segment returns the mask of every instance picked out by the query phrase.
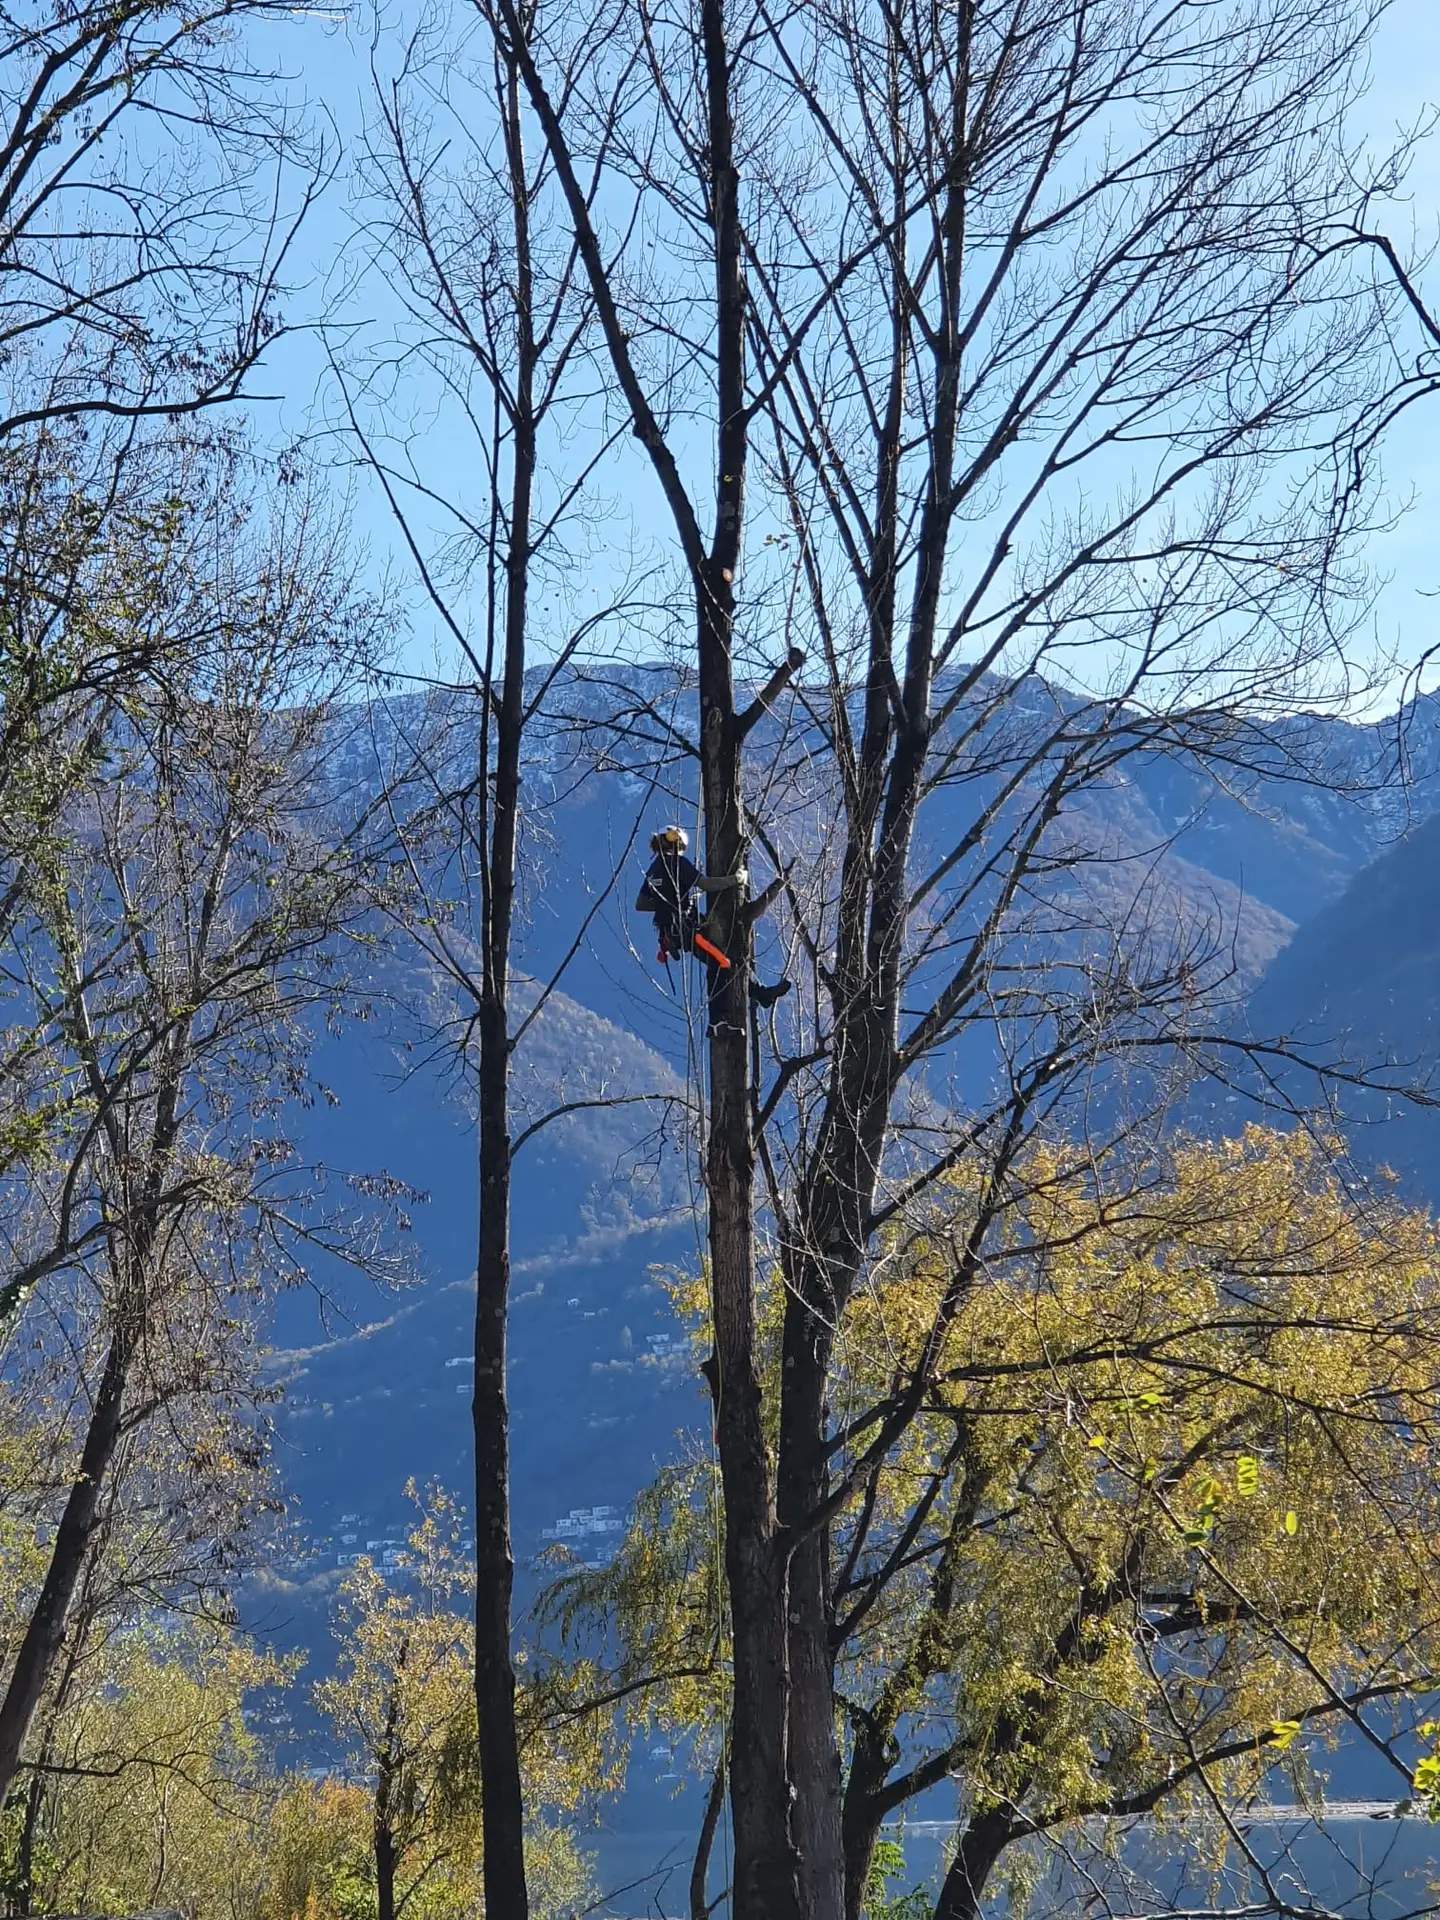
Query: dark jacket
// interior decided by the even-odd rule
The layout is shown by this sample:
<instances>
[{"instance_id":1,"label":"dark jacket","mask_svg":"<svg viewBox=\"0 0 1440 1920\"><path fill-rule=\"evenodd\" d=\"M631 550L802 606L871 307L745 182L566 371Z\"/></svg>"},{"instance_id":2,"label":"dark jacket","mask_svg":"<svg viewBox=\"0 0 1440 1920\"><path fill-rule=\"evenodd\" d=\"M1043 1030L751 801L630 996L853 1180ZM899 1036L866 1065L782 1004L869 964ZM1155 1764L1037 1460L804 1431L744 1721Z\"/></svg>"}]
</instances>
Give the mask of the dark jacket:
<instances>
[{"instance_id":1,"label":"dark jacket","mask_svg":"<svg viewBox=\"0 0 1440 1920\"><path fill-rule=\"evenodd\" d=\"M700 880L699 870L686 855L679 853L658 853L649 866L636 901L636 910L654 915L658 923L677 928L683 924L691 907L691 899Z\"/></svg>"}]
</instances>

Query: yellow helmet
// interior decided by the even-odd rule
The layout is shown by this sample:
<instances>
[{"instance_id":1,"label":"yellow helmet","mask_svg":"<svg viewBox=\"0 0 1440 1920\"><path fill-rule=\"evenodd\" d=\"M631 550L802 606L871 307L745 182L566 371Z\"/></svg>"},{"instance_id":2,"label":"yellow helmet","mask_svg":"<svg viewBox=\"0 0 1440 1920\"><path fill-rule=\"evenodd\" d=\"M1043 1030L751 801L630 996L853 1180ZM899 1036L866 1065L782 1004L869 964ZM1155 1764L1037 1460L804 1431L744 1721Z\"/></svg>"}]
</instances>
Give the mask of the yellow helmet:
<instances>
[{"instance_id":1,"label":"yellow helmet","mask_svg":"<svg viewBox=\"0 0 1440 1920\"><path fill-rule=\"evenodd\" d=\"M673 824L665 827L652 836L651 847L656 852L666 852L683 853L687 851L689 844L688 834L681 826Z\"/></svg>"}]
</instances>

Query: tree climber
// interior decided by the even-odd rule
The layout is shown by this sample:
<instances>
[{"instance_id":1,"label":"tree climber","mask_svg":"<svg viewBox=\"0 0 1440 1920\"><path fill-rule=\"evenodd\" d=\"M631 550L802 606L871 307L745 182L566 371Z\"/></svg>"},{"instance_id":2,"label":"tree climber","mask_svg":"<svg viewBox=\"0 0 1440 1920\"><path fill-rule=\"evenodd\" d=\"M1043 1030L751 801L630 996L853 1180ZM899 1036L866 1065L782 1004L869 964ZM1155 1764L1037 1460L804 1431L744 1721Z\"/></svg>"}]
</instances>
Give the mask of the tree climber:
<instances>
[{"instance_id":1,"label":"tree climber","mask_svg":"<svg viewBox=\"0 0 1440 1920\"><path fill-rule=\"evenodd\" d=\"M694 896L698 889L710 895L748 885L748 872L743 868L731 876L702 876L688 856L688 835L680 826L671 824L651 837L650 848L654 855L636 901L636 910L652 914L659 942L658 959L665 965L685 952L698 953L706 967L711 1003L724 974L732 962L703 934L703 920ZM773 985L752 984L750 997L757 1006L770 1007L791 990L791 981L786 977Z\"/></svg>"}]
</instances>

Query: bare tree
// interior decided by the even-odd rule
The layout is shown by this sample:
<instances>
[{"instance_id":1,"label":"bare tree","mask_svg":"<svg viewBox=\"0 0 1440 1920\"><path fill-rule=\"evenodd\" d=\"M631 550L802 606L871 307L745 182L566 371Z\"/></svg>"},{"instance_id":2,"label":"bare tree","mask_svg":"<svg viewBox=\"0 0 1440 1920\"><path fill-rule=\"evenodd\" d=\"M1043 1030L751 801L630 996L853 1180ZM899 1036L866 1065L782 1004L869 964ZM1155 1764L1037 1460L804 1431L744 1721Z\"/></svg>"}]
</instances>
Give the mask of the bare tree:
<instances>
[{"instance_id":1,"label":"bare tree","mask_svg":"<svg viewBox=\"0 0 1440 1920\"><path fill-rule=\"evenodd\" d=\"M1430 389L1402 342L1430 332L1372 219L1397 159L1357 180L1343 132L1374 10L1275 0L1204 18L1129 0L1111 6L961 8L953 18L844 7L776 28L767 41L808 113L821 196L843 196L846 227L822 248L796 222L789 259L754 263L774 480L788 506L826 689L814 708L826 801L844 809L827 879L794 920L816 970L816 1023L783 1092L798 1123L769 1163L787 1292L776 1500L789 1571L792 1777L825 1785L796 1803L812 1911L837 1912L841 1898L833 1665L841 1630L831 1590L828 1521L875 1470L924 1402L945 1328L978 1272L1024 1145L1046 1121L1073 1126L1128 1059L1222 1063L1225 1027L1213 1000L1235 931L1219 910L1167 927L1143 884L1108 918L1085 893L1085 869L1121 852L1085 807L1127 768L1163 757L1243 791L1251 773L1319 783L1331 776L1303 726L1270 730L1284 712L1341 708L1362 680L1356 559L1372 508L1379 423ZM958 1165L982 1168L967 1251L915 1363L845 1442L826 1413L834 1328L885 1227ZM926 1074L978 1039L994 1049L993 1093L905 1116ZM872 242L861 265L839 279L858 227ZM1125 1117L1114 1101L1089 1122L1115 1138Z\"/></svg>"},{"instance_id":2,"label":"bare tree","mask_svg":"<svg viewBox=\"0 0 1440 1920\"><path fill-rule=\"evenodd\" d=\"M47 1224L76 1276L79 1352L97 1343L95 1370L85 1372L78 1455L0 1706L0 1792L7 1792L60 1648L117 1460L131 1432L193 1397L227 1393L234 1352L267 1286L303 1279L307 1245L363 1263L383 1253L376 1216L354 1196L329 1214L282 1132L285 1106L305 1092L306 1018L337 996L344 978L341 947L369 905L351 840L327 803L325 776L346 730L334 698L369 652L375 612L355 596L333 533L297 493L282 495L273 527L256 536L223 521L212 530L226 558L212 582L223 598L216 645L111 713L90 757L91 776L35 855L31 906L9 940L9 985L51 1078L74 1094L57 1111L51 1101L17 1167L28 1177L37 1231ZM22 1113L33 1083L18 1086Z\"/></svg>"},{"instance_id":3,"label":"bare tree","mask_svg":"<svg viewBox=\"0 0 1440 1920\"><path fill-rule=\"evenodd\" d=\"M563 449L594 383L585 349L593 311L560 208L554 167L544 147L527 152L519 62L500 40L482 38L479 61L427 28L407 41L397 74L376 73L377 121L367 155L373 196L369 241L404 305L406 324L357 377L354 359L344 371L349 428L388 501L445 636L458 653L458 682L437 689L399 749L391 795L414 890L405 922L462 1007L461 1058L475 1073L479 1185L475 1337L475 1677L486 1910L520 1917L528 1911L521 1759L512 1646L513 1554L511 1546L507 1374L513 1155L550 1123L585 1110L652 1096L601 1085L567 1089L515 1133L513 1063L608 892L580 909L568 953L545 979L516 994L518 856L527 823L533 842L546 796L585 776L548 698L628 597L625 585L598 606L582 607L573 576L588 532L588 491L615 438L605 432L577 470L565 467ZM477 500L435 481L403 423L410 400L464 422L484 489ZM533 602L541 585L554 609L538 642Z\"/></svg>"},{"instance_id":4,"label":"bare tree","mask_svg":"<svg viewBox=\"0 0 1440 1920\"><path fill-rule=\"evenodd\" d=\"M8 14L0 54L0 480L5 500L5 603L0 625L0 792L10 787L27 739L55 730L57 707L138 670L146 642L138 627L115 655L106 646L107 617L84 591L108 515L119 516L112 560L125 541L168 543L190 482L182 463L169 477L173 495L156 489L156 467L176 454L175 422L210 415L239 397L265 348L288 324L279 307L291 241L330 167L325 143L248 53L247 34L294 14L269 0L226 0L192 9L125 0ZM55 790L60 768L36 769L33 755L23 761L32 786L22 813Z\"/></svg>"},{"instance_id":5,"label":"bare tree","mask_svg":"<svg viewBox=\"0 0 1440 1920\"><path fill-rule=\"evenodd\" d=\"M288 243L325 169L324 154L268 75L247 58L246 29L289 14L268 0L224 0L192 10L130 0L119 6L87 5L10 17L0 51L0 349L5 363L0 438L49 422L88 416L96 427L200 410L235 397L281 320L276 305Z\"/></svg>"},{"instance_id":6,"label":"bare tree","mask_svg":"<svg viewBox=\"0 0 1440 1920\"><path fill-rule=\"evenodd\" d=\"M752 705L738 703L733 663L736 605L753 412L745 393L749 316L745 230L739 196L732 27L722 0L704 0L695 19L679 23L609 10L584 26L549 62L549 22L497 0L491 25L503 57L514 63L556 174L627 426L644 449L673 521L696 635L705 867L710 877L739 880L744 868L743 742L800 661L790 654ZM730 963L710 992L708 1126L705 1165L716 1350L711 1374L725 1493L727 1571L734 1624L735 1688L729 1786L736 1827L736 1913L779 1920L797 1912L798 1872L787 1806L784 1564L775 1551L775 1506L767 1466L754 1326L755 1178L749 1043L749 952L755 911L738 884L717 895L709 936ZM655 247L642 199L650 185L673 220L681 258L698 264L678 317L645 310L646 268L632 288L623 270L624 224L612 245L597 225L612 157L624 197L641 206L639 238ZM699 483L687 482L666 424L671 405L682 398L693 352L708 364L698 403L710 422L709 483L714 494L712 531L703 529ZM684 373L672 379L665 340ZM659 346L653 380L643 356Z\"/></svg>"},{"instance_id":7,"label":"bare tree","mask_svg":"<svg viewBox=\"0 0 1440 1920\"><path fill-rule=\"evenodd\" d=\"M1233 975L1234 907L1168 926L1142 870L1165 854L1107 828L1103 798L1129 768L1171 759L1203 790L1337 779L1316 727L1283 717L1342 710L1364 684L1362 538L1382 508L1376 462L1385 424L1430 389L1434 331L1380 218L1407 151L1361 171L1346 129L1377 7L1332 0L1250 0L1222 11L1138 0L908 6L609 6L578 22L496 0L492 28L548 151L595 308L613 399L661 490L694 610L706 868L738 876L754 843L806 877L785 889L788 933L812 978L763 1086L753 1066L747 959L756 916L777 894L721 896L709 931L730 962L712 1004L706 1165L717 1406L735 1662L731 1775L738 1915L838 1914L844 1906L831 1531L923 1407L946 1331L980 1268L1024 1146L1042 1124L1093 1127L1099 1148L1130 1130L1119 1074L1130 1062L1216 1064L1233 1044L1213 998ZM981 1170L969 1243L928 1339L871 1414L836 1434L827 1409L835 1330L886 1229L958 1166ZM775 1472L755 1358L756 1151L761 1153L787 1292ZM736 688L744 620L759 691ZM956 1062L980 1048L986 1072L955 1085ZM787 695L803 654L824 671Z\"/></svg>"}]
</instances>

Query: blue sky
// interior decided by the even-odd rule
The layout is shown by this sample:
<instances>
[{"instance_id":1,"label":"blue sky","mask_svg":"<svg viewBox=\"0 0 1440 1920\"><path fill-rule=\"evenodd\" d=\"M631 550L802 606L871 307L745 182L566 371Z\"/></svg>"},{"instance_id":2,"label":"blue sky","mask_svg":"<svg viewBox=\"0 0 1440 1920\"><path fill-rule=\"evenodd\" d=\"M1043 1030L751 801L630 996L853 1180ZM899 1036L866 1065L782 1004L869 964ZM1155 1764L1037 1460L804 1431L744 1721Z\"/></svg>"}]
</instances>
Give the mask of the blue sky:
<instances>
[{"instance_id":1,"label":"blue sky","mask_svg":"<svg viewBox=\"0 0 1440 1920\"><path fill-rule=\"evenodd\" d=\"M298 287L289 309L291 319L307 323L334 304L337 289L356 257L354 226L356 156L370 89L370 37L364 15L351 25L339 24L321 2L313 12L298 8L284 29L267 31L263 52L287 73L293 96L333 122L339 161L338 178L310 223L297 256ZM1440 544L1435 535L1440 502L1440 402L1439 398L1405 416L1389 442L1385 465L1391 491L1411 503L1397 527L1372 541L1369 558L1380 585L1376 640L1412 659L1440 632ZM1423 116L1440 97L1440 0L1395 0L1374 44L1372 84L1361 111L1358 131L1378 145ZM277 444L303 438L334 454L339 443L326 432L338 417L334 389L317 336L303 331L277 350L258 387L268 396L251 410L260 438ZM384 505L371 483L355 478L346 505L368 572L409 582L407 563ZM1440 235L1440 140L1437 133L1421 152L1411 174L1406 204L1394 210L1392 225L1424 248ZM438 479L461 479L474 491L463 441L438 418L427 429L424 453ZM440 644L434 619L411 589L411 634L405 657L422 672ZM350 310L382 337L387 327L387 288L373 275L361 282ZM667 528L659 501L636 497L638 533L664 543ZM409 0L402 0L388 14L394 29L416 17ZM1440 307L1439 261L1426 284L1432 305ZM1440 684L1440 667L1428 683Z\"/></svg>"},{"instance_id":2,"label":"blue sky","mask_svg":"<svg viewBox=\"0 0 1440 1920\"><path fill-rule=\"evenodd\" d=\"M1409 654L1431 643L1430 636L1440 630L1440 541L1437 537L1437 518L1440 514L1440 401L1439 397L1400 423L1385 460L1393 487L1413 492L1414 504L1395 531L1374 543L1372 563L1387 578L1379 608L1382 636L1396 638ZM1372 85L1364 108L1365 129L1381 140L1420 119L1440 98L1440 0L1399 0L1382 25L1375 48ZM1440 135L1428 140L1411 175L1409 215L1418 244L1433 244L1440 233ZM1430 270L1426 290L1433 310L1440 302L1440 264Z\"/></svg>"}]
</instances>

